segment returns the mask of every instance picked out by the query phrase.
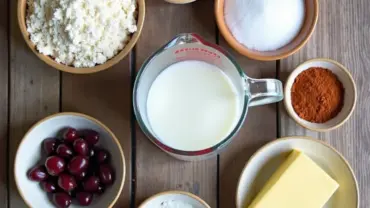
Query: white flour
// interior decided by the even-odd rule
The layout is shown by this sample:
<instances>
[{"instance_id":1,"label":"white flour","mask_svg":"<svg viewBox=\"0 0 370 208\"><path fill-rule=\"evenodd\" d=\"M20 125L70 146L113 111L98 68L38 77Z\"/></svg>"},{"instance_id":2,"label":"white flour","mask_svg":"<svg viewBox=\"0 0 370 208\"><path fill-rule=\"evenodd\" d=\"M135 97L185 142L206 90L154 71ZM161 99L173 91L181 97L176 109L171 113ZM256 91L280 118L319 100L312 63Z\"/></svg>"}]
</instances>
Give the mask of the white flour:
<instances>
[{"instance_id":1,"label":"white flour","mask_svg":"<svg viewBox=\"0 0 370 208\"><path fill-rule=\"evenodd\" d=\"M166 201L161 203L159 207L155 207L158 208L194 208L193 206L189 204L182 201L170 200L172 201Z\"/></svg>"},{"instance_id":2,"label":"white flour","mask_svg":"<svg viewBox=\"0 0 370 208\"><path fill-rule=\"evenodd\" d=\"M305 6L304 0L225 0L225 6L224 8L226 24L237 41L244 45L248 48L260 51L270 51L278 49L284 46L293 40L299 32L303 24L305 15Z\"/></svg>"},{"instance_id":3,"label":"white flour","mask_svg":"<svg viewBox=\"0 0 370 208\"><path fill-rule=\"evenodd\" d=\"M29 8L26 22L31 41L35 44L38 51L43 54L51 56L58 62L77 67L92 67L98 64L102 64L117 54L126 44L130 38L131 34L137 30L135 17L136 15L136 0L29 0L28 3Z\"/></svg>"}]
</instances>

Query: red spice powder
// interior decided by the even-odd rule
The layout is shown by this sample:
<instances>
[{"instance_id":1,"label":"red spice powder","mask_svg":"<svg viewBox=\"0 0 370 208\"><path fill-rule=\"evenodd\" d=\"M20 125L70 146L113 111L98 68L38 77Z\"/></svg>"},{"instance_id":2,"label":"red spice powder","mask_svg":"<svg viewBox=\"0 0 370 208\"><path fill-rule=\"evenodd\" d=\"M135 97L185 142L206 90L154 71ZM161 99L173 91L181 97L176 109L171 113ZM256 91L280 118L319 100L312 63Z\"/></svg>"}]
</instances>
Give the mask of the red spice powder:
<instances>
[{"instance_id":1,"label":"red spice powder","mask_svg":"<svg viewBox=\"0 0 370 208\"><path fill-rule=\"evenodd\" d=\"M300 118L315 123L323 123L335 117L342 109L344 97L344 89L342 83L338 80L337 76L327 69L319 67L313 67L304 71L297 76L291 90L291 96L293 108Z\"/></svg>"}]
</instances>

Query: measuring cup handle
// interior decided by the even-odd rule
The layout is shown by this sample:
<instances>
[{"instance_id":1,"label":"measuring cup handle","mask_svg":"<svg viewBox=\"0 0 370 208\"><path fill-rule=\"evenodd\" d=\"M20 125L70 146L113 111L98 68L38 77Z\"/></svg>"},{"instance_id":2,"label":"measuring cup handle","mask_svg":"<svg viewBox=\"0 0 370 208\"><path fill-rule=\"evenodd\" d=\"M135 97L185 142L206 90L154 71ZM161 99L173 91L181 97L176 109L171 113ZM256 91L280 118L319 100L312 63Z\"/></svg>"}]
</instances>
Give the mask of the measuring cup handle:
<instances>
[{"instance_id":1,"label":"measuring cup handle","mask_svg":"<svg viewBox=\"0 0 370 208\"><path fill-rule=\"evenodd\" d=\"M283 98L283 89L281 81L274 79L252 79L248 77L246 79L247 84L249 87L250 98L251 100L249 104L249 106L256 106L273 103L281 101Z\"/></svg>"}]
</instances>

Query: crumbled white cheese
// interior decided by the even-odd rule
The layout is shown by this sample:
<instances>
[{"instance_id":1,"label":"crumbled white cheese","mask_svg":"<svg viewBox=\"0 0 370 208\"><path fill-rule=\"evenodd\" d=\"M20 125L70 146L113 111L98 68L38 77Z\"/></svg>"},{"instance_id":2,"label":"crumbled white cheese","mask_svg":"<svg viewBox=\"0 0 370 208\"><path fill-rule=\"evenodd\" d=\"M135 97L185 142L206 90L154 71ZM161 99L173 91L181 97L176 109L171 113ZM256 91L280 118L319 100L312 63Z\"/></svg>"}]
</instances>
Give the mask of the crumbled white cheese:
<instances>
[{"instance_id":1,"label":"crumbled white cheese","mask_svg":"<svg viewBox=\"0 0 370 208\"><path fill-rule=\"evenodd\" d=\"M43 54L53 57L57 62L78 67L92 67L97 64L101 64L116 55L119 51L123 49L133 33L137 30L136 21L136 0L28 0L28 13L26 22L31 41L35 44L38 51Z\"/></svg>"},{"instance_id":2,"label":"crumbled white cheese","mask_svg":"<svg viewBox=\"0 0 370 208\"><path fill-rule=\"evenodd\" d=\"M193 206L185 202L176 200L168 200L170 201L166 201L162 202L158 208L193 208Z\"/></svg>"}]
</instances>

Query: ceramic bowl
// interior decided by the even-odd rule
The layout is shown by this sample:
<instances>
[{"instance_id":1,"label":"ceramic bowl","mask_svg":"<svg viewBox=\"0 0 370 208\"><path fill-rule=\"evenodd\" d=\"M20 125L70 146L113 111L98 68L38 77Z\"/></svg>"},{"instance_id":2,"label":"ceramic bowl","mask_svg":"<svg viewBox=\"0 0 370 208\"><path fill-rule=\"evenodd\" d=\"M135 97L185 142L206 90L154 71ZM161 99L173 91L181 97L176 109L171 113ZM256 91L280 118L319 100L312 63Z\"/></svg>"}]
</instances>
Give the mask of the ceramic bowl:
<instances>
[{"instance_id":1,"label":"ceramic bowl","mask_svg":"<svg viewBox=\"0 0 370 208\"><path fill-rule=\"evenodd\" d=\"M330 146L322 141L307 137L297 136L278 139L267 144L258 150L249 160L243 170L240 177L237 189L236 200L237 208L244 208L248 206L270 177L284 161L288 154L294 149L301 151L314 161L328 174L337 182L340 186L323 208L359 208L359 194L358 185L354 174L349 164L340 153Z\"/></svg>"},{"instance_id":2,"label":"ceramic bowl","mask_svg":"<svg viewBox=\"0 0 370 208\"><path fill-rule=\"evenodd\" d=\"M169 191L165 192L159 193L149 198L142 203L139 207L140 208L145 208L162 207L161 205L164 205L175 201L177 202L181 202L187 205L191 205L192 208L210 208L210 207L207 203L197 196L193 194L187 192L179 191ZM167 207L168 206L163 206L163 207Z\"/></svg>"},{"instance_id":3,"label":"ceramic bowl","mask_svg":"<svg viewBox=\"0 0 370 208\"><path fill-rule=\"evenodd\" d=\"M237 51L241 54L255 60L270 61L282 59L288 57L296 52L305 45L311 36L317 23L319 10L319 6L318 0L305 0L305 20L301 29L298 35L288 44L279 49L272 51L267 51L263 52L249 49L237 41L229 30L224 18L224 4L225 0L215 0L215 11L216 21L219 29L222 35L231 47Z\"/></svg>"},{"instance_id":4,"label":"ceramic bowl","mask_svg":"<svg viewBox=\"0 0 370 208\"><path fill-rule=\"evenodd\" d=\"M355 107L357 97L356 93L356 86L354 81L349 71L342 65L335 61L328 59L313 59L299 65L290 75L287 80L285 84L284 94L285 94L284 102L286 109L288 113L297 123L306 128L314 131L318 131L322 132L332 130L337 128L344 124L349 118L353 112ZM344 89L344 103L342 109L337 116L330 120L324 123L312 123L301 118L298 115L295 111L292 105L291 98L291 89L296 77L303 71L311 67L321 67L326 68L332 71L338 78L342 82Z\"/></svg>"},{"instance_id":5,"label":"ceramic bowl","mask_svg":"<svg viewBox=\"0 0 370 208\"><path fill-rule=\"evenodd\" d=\"M137 31L133 34L131 38L123 49L117 54L106 62L105 63L88 68L78 68L59 63L55 61L52 57L44 55L38 52L35 46L32 42L29 37L29 33L27 32L26 21L27 0L18 0L18 6L17 10L18 22L20 29L25 40L30 49L43 61L47 64L61 71L66 72L77 74L88 74L97 72L105 70L112 67L125 57L131 50L134 46L138 40L142 30L144 22L145 16L145 0L137 0L138 5L137 10L138 8L137 25Z\"/></svg>"},{"instance_id":6,"label":"ceramic bowl","mask_svg":"<svg viewBox=\"0 0 370 208\"><path fill-rule=\"evenodd\" d=\"M179 4L185 4L190 3L195 1L197 0L164 0L170 3Z\"/></svg>"},{"instance_id":7,"label":"ceramic bowl","mask_svg":"<svg viewBox=\"0 0 370 208\"><path fill-rule=\"evenodd\" d=\"M27 176L28 171L42 160L42 155L43 151L42 147L42 143L45 138L56 136L60 130L66 127L72 127L78 129L92 129L100 133L100 140L97 146L103 147L111 153L111 164L115 172L115 180L112 186L108 187L104 193L100 197L95 197L92 203L89 207L93 208L112 207L115 203L120 195L123 188L125 176L125 163L123 151L118 140L109 128L97 120L89 116L77 113L60 113L45 118L40 121L31 127L22 140L17 151L15 161L14 170L16 185L21 196L28 206L34 208L54 208L54 206L46 193L41 188L38 182L30 181ZM72 208L81 207L74 204L69 207Z\"/></svg>"}]
</instances>

